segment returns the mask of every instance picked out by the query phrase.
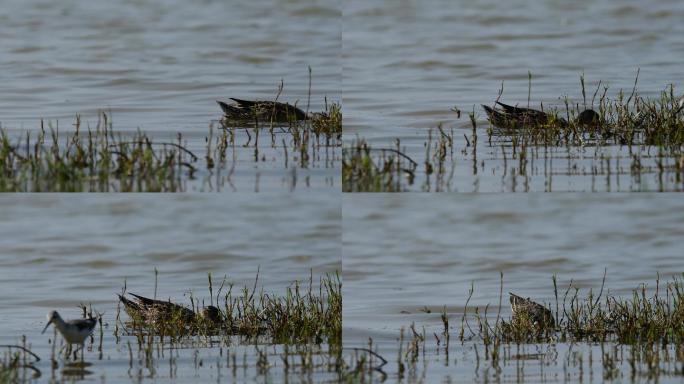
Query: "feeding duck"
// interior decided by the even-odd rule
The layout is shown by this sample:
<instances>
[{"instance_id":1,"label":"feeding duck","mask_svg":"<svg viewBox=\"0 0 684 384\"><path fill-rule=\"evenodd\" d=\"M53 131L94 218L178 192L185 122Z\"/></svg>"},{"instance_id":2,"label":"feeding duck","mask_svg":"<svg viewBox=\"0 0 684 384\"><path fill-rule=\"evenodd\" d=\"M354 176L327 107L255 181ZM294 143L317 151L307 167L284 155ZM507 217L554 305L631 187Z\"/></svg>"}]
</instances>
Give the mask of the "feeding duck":
<instances>
[{"instance_id":1,"label":"feeding duck","mask_svg":"<svg viewBox=\"0 0 684 384\"><path fill-rule=\"evenodd\" d=\"M204 319L215 324L221 321L221 311L216 306L210 306L203 308L201 313L197 313L183 306L167 301L155 300L131 293L129 293L134 299L128 299L122 295L117 295L130 317L142 319L146 323L152 324L179 319L186 323L190 323L194 321Z\"/></svg>"},{"instance_id":2,"label":"feeding duck","mask_svg":"<svg viewBox=\"0 0 684 384\"><path fill-rule=\"evenodd\" d=\"M533 301L528 298L524 298L509 292L511 307L513 314L513 319L514 321L521 316L524 316L532 322L536 326L544 328L555 327L555 321L551 311L542 305Z\"/></svg>"},{"instance_id":3,"label":"feeding duck","mask_svg":"<svg viewBox=\"0 0 684 384\"><path fill-rule=\"evenodd\" d=\"M555 122L564 127L568 126L567 120L555 116L538 110L508 105L497 101L496 103L503 108L493 108L486 105L482 105L492 125L500 128L509 129L519 128L525 126L544 126ZM599 114L589 108L579 114L576 120L577 124L584 126L595 126L599 124L600 119Z\"/></svg>"},{"instance_id":4,"label":"feeding duck","mask_svg":"<svg viewBox=\"0 0 684 384\"><path fill-rule=\"evenodd\" d=\"M227 125L235 122L250 123L257 121L263 123L269 123L272 121L276 123L288 123L297 121L306 120L309 116L302 110L288 103L284 103L272 101L252 101L233 98L229 98L235 103L230 104L220 101L217 102L223 111L224 115L222 119L222 123Z\"/></svg>"}]
</instances>

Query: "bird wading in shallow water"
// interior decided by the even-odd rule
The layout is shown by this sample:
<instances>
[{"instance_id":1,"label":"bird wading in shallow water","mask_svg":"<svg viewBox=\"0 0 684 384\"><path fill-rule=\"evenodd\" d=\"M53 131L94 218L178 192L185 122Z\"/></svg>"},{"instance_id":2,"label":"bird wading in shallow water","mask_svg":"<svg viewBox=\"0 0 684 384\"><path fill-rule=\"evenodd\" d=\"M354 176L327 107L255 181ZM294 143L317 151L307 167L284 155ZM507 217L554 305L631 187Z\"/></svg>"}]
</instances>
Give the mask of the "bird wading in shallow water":
<instances>
[{"instance_id":1,"label":"bird wading in shallow water","mask_svg":"<svg viewBox=\"0 0 684 384\"><path fill-rule=\"evenodd\" d=\"M547 329L555 327L555 321L551 311L542 305L533 301L528 298L521 297L509 292L511 307L513 315L513 321L520 321L520 319L525 318L529 320L532 324L540 329Z\"/></svg>"},{"instance_id":2,"label":"bird wading in shallow water","mask_svg":"<svg viewBox=\"0 0 684 384\"><path fill-rule=\"evenodd\" d=\"M69 346L68 353L69 355L71 352L71 344L77 344L83 349L86 338L91 335L97 323L97 318L90 318L67 320L68 321L63 320L57 311L52 310L47 314L48 322L41 333L46 331L50 324L54 324L55 327L62 336Z\"/></svg>"},{"instance_id":3,"label":"bird wading in shallow water","mask_svg":"<svg viewBox=\"0 0 684 384\"><path fill-rule=\"evenodd\" d=\"M506 129L511 129L527 127L538 127L550 125L555 123L564 128L569 125L567 120L545 112L533 109L508 105L497 101L496 104L502 108L493 108L486 105L482 105L492 125L499 128ZM583 127L597 127L600 123L600 118L597 112L587 109L579 114L574 122Z\"/></svg>"}]
</instances>

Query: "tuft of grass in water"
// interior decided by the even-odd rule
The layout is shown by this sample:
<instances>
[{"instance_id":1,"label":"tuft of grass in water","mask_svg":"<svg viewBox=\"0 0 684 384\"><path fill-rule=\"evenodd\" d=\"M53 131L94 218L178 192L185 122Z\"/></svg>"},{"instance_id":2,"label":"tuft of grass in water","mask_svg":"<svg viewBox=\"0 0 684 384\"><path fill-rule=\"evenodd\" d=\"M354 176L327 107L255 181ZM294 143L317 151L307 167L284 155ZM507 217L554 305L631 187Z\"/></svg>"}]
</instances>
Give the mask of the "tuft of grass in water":
<instances>
[{"instance_id":1,"label":"tuft of grass in water","mask_svg":"<svg viewBox=\"0 0 684 384\"><path fill-rule=\"evenodd\" d=\"M405 173L410 179L417 163L404 154L398 149L392 149L380 150L376 157L371 154L373 150L365 140L357 140L347 147L343 148L342 173L343 192L402 192L402 178Z\"/></svg>"},{"instance_id":2,"label":"tuft of grass in water","mask_svg":"<svg viewBox=\"0 0 684 384\"><path fill-rule=\"evenodd\" d=\"M177 341L187 336L199 335L225 337L239 336L248 340L265 340L274 344L326 344L337 347L341 346L342 318L342 303L341 282L338 274L322 276L315 287L312 275L306 288L298 281L285 289L283 296L276 296L257 290L258 274L253 287L245 287L237 292L232 285L227 285L227 293L220 295L225 283L225 279L216 295L216 304L221 312L220 318L217 322L201 316L197 316L189 320L179 312L149 324L142 318L133 314L131 321L123 326L127 333L136 336L141 343L145 343L147 337L155 335ZM199 303L192 298L194 313L200 313ZM213 286L210 278L210 291L213 297Z\"/></svg>"},{"instance_id":3,"label":"tuft of grass in water","mask_svg":"<svg viewBox=\"0 0 684 384\"><path fill-rule=\"evenodd\" d=\"M497 341L508 343L571 342L613 342L629 345L681 345L684 341L684 273L663 285L658 277L652 294L648 293L647 284L642 284L632 291L632 295L624 298L603 292L603 285L597 296L591 289L584 297L580 297L580 290L571 281L559 303L558 291L554 289L556 300L555 316L556 322L555 326L543 326L533 322L524 312L508 321L503 319L491 325L486 314L482 316L475 309L475 317L478 323L475 331L465 322L473 337L480 338L487 346ZM466 327L461 325L461 341L466 340L463 336ZM546 307L553 312L553 307Z\"/></svg>"},{"instance_id":4,"label":"tuft of grass in water","mask_svg":"<svg viewBox=\"0 0 684 384\"><path fill-rule=\"evenodd\" d=\"M223 178L232 186L231 179L238 161L237 152L253 150L253 159L255 163L274 161L273 155L263 155L264 135L273 150L283 153L278 159L282 159L285 168L335 167L339 159L333 149L341 146L342 128L342 113L339 103L326 103L326 110L305 121L291 123L289 127L278 127L246 129L239 127L223 127L217 134L211 124L205 142L205 153L201 163L198 156L187 148L186 140L179 132L174 140L168 141L157 140L140 131L125 134L115 131L110 114L101 113L94 128L82 128L80 115L76 116L73 129L61 130L58 123L42 122L37 132L28 131L14 138L0 127L0 192L113 192L177 192L186 190L188 180L194 180L201 167L206 168L205 177L222 176L224 169L229 171ZM238 138L245 138L245 143L238 143Z\"/></svg>"},{"instance_id":5,"label":"tuft of grass in water","mask_svg":"<svg viewBox=\"0 0 684 384\"><path fill-rule=\"evenodd\" d=\"M22 336L22 345L0 345L0 348L6 349L0 361L0 383L9 383L22 382L31 379L36 379L41 376L41 372L33 365L41 359L26 346L26 337Z\"/></svg>"},{"instance_id":6,"label":"tuft of grass in water","mask_svg":"<svg viewBox=\"0 0 684 384\"><path fill-rule=\"evenodd\" d=\"M191 175L195 169L192 164L198 158L182 145L183 139L179 134L177 142L156 142L142 132L137 132L131 137L125 137L113 130L111 119L103 112L95 129L82 130L80 116L76 116L75 130L68 133L60 133L59 127L45 126L42 120L39 132L33 138L29 131L14 144L5 130L0 130L0 191L9 192L126 191L178 191L182 189L181 179L186 173Z\"/></svg>"},{"instance_id":7,"label":"tuft of grass in water","mask_svg":"<svg viewBox=\"0 0 684 384\"><path fill-rule=\"evenodd\" d=\"M629 146L644 145L664 147L681 154L681 147L684 142L684 97L675 95L673 84L661 91L659 97L651 99L640 96L637 89L638 73L633 88L628 96L623 90L619 90L613 99L608 96L609 87L599 82L592 98L591 103L587 103L587 92L583 76L579 77L583 102L581 104L566 97L560 99L563 108L544 108L543 103L539 108L551 117L548 123L541 125L517 126L511 129L491 127L488 131L490 142L492 136L503 136L522 146L583 146L590 145L601 146L612 145ZM599 121L594 124L583 124L576 119L584 109L593 109L599 114Z\"/></svg>"},{"instance_id":8,"label":"tuft of grass in water","mask_svg":"<svg viewBox=\"0 0 684 384\"><path fill-rule=\"evenodd\" d=\"M189 320L180 316L173 316L152 324L146 323L140 318L116 326L126 335L134 337L137 343L137 361L130 338L127 342L131 367L143 361L145 366L157 366L159 349L176 348L220 348L225 367L234 381L249 368L261 377L283 374L288 378L292 375L310 378L322 375L339 380L342 376L342 304L341 281L338 273L322 275L316 285L311 274L307 285L296 281L280 295L268 294L258 289L258 272L254 284L238 290L224 279L216 290L211 274L209 278L210 304L219 307L221 311L220 319L216 322L200 317ZM191 294L192 310L199 312L200 303ZM195 361L195 370L202 366L202 360ZM245 347L253 347L254 351L248 353ZM176 361L172 359L171 363L174 373ZM254 358L253 367L246 360ZM275 370L279 367L283 370L279 373Z\"/></svg>"},{"instance_id":9,"label":"tuft of grass in water","mask_svg":"<svg viewBox=\"0 0 684 384\"><path fill-rule=\"evenodd\" d=\"M342 176L343 192L398 192L405 191L406 187L414 184L417 172L421 167L425 177L421 185L422 191L443 191L453 178L454 144L454 134L453 129L448 131L439 126L435 129L428 130L428 138L424 144L425 150L425 157L422 164L409 157L401 146L401 142L397 138L394 148L373 148L363 139L357 139L343 149ZM476 146L476 135L474 141Z\"/></svg>"},{"instance_id":10,"label":"tuft of grass in water","mask_svg":"<svg viewBox=\"0 0 684 384\"><path fill-rule=\"evenodd\" d=\"M329 107L326 101L326 111L321 113L315 113L310 122L312 131L317 136L324 136L326 139L340 141L342 134L342 118L341 105L337 103L332 103Z\"/></svg>"},{"instance_id":11,"label":"tuft of grass in water","mask_svg":"<svg viewBox=\"0 0 684 384\"><path fill-rule=\"evenodd\" d=\"M402 151L400 141L396 139L396 149L390 148L373 148L364 139L358 139L343 149L342 179L344 192L399 192L404 191L406 187L414 184L417 171L421 165ZM453 166L447 165L447 161L453 161L453 132L447 134L438 126L439 135L435 141L430 129L425 144L426 156L422 165L425 178L420 188L425 191L442 191L453 177Z\"/></svg>"}]
</instances>

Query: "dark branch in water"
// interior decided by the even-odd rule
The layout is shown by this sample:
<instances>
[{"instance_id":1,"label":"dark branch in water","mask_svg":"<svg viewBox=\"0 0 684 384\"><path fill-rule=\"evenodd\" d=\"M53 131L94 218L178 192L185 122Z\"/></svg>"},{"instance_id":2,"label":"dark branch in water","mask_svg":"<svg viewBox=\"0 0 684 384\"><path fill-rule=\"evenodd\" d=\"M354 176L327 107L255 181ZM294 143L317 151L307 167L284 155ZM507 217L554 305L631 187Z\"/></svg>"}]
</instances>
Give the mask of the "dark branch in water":
<instances>
[{"instance_id":1,"label":"dark branch in water","mask_svg":"<svg viewBox=\"0 0 684 384\"><path fill-rule=\"evenodd\" d=\"M159 145L172 146L177 148L190 155L195 162L198 158L194 153L183 146L175 143L167 142L146 142L143 144L152 145ZM116 144L110 144L109 147L117 147L121 145L131 145L140 144L143 142L137 142L133 141L131 142L120 142Z\"/></svg>"},{"instance_id":2,"label":"dark branch in water","mask_svg":"<svg viewBox=\"0 0 684 384\"><path fill-rule=\"evenodd\" d=\"M398 150L386 148L368 148L369 151L376 151L389 152L394 153L404 158L410 162L413 166L417 166L419 164L416 162L411 158L407 155Z\"/></svg>"},{"instance_id":3,"label":"dark branch in water","mask_svg":"<svg viewBox=\"0 0 684 384\"><path fill-rule=\"evenodd\" d=\"M0 345L0 348L7 348L11 349L13 348L20 349L25 352L33 356L36 360L36 362L40 361L41 360L39 356L28 349L22 346L18 345L10 345L6 344L8 345Z\"/></svg>"}]
</instances>

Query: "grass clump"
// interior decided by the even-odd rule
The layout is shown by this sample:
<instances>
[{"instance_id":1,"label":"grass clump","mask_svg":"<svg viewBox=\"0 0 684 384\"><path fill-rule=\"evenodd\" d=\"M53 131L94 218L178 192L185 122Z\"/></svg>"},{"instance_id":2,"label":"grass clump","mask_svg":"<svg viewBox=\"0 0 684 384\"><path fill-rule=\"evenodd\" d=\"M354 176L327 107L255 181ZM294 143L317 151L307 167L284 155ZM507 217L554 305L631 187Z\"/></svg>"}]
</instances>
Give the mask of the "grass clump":
<instances>
[{"instance_id":1,"label":"grass clump","mask_svg":"<svg viewBox=\"0 0 684 384\"><path fill-rule=\"evenodd\" d=\"M67 192L90 191L157 191L172 192L182 190L181 178L186 174L191 174L195 169L192 164L198 157L183 147L180 134L177 142L156 142L139 131L131 137L124 137L113 130L111 119L103 112L95 129L82 130L80 116L76 116L75 131L61 134L58 126L45 128L43 121L35 139L29 131L14 144L5 130L0 130L0 192Z\"/></svg>"},{"instance_id":2,"label":"grass clump","mask_svg":"<svg viewBox=\"0 0 684 384\"><path fill-rule=\"evenodd\" d=\"M611 99L608 95L609 87L599 82L590 102L587 102L587 91L585 86L584 75L580 77L582 101L576 102L566 97L560 99L562 108L545 108L543 104L538 108L549 116L542 124L520 124L513 128L489 127L488 132L490 140L492 136L507 136L515 146L552 146L621 145L633 146L642 145L663 147L680 152L684 141L684 96L676 96L673 84L660 92L659 97L651 99L640 96L637 88L638 72L632 89L628 95L622 89ZM579 118L582 112L589 109L594 110L598 115L598 121L586 122ZM503 92L503 85L499 92L499 98Z\"/></svg>"},{"instance_id":3,"label":"grass clump","mask_svg":"<svg viewBox=\"0 0 684 384\"><path fill-rule=\"evenodd\" d=\"M326 111L321 113L314 114L310 122L312 130L317 137L322 135L331 140L341 140L342 132L342 118L341 105L338 103L332 103L329 107L326 101Z\"/></svg>"},{"instance_id":4,"label":"grass clump","mask_svg":"<svg viewBox=\"0 0 684 384\"><path fill-rule=\"evenodd\" d=\"M407 175L409 185L412 184L417 164L413 160L398 149L372 149L365 140L359 139L343 149L342 172L343 192L399 192L403 190L402 184L404 175ZM378 156L373 156L371 152L379 152Z\"/></svg>"},{"instance_id":5,"label":"grass clump","mask_svg":"<svg viewBox=\"0 0 684 384\"><path fill-rule=\"evenodd\" d=\"M558 296L558 290L553 290L556 300L555 309L551 305L546 308L555 314L556 322L545 327L537 323L523 313L515 316L511 320L497 319L495 323L491 324L486 312L482 316L476 308L475 315L477 323L476 332L466 322L462 325L461 340L465 340L465 329L469 330L472 337L481 338L486 344L505 342L521 343L556 342L613 342L630 345L652 344L669 345L681 345L684 341L684 273L680 278L674 277L662 287L658 278L654 292L649 295L646 283L633 290L631 296L625 298L608 293L603 294L603 285L597 296L591 289L584 297L580 297L580 289L570 283L561 301Z\"/></svg>"},{"instance_id":6,"label":"grass clump","mask_svg":"<svg viewBox=\"0 0 684 384\"><path fill-rule=\"evenodd\" d=\"M140 316L132 313L131 322L123 324L127 333L138 336L140 341L144 341L144 335L168 336L175 340L181 340L184 336L200 335L224 337L239 336L248 340L265 340L273 344L326 344L339 346L341 344L342 310L341 282L338 274L323 276L315 288L312 275L305 291L299 282L294 282L293 286L287 287L283 296L269 295L262 290L257 292L258 274L253 287L246 287L235 293L232 285L227 285L227 293L221 294L227 283L223 280L215 298L213 294L213 286L210 275L210 287L211 303L218 312L212 316L204 314L208 306L201 310L197 301L192 297L192 309L175 305L162 316Z\"/></svg>"},{"instance_id":7,"label":"grass clump","mask_svg":"<svg viewBox=\"0 0 684 384\"><path fill-rule=\"evenodd\" d=\"M402 192L415 183L419 168L421 177L420 188L426 192L432 191L439 192L447 189L453 178L454 166L454 131L446 131L439 125L436 130L438 135L433 134L433 129L428 129L428 139L424 142L425 154L422 166L407 155L399 140L395 140L395 148L373 148L364 139L358 139L343 149L342 178L344 192ZM474 146L478 142L474 138Z\"/></svg>"},{"instance_id":8,"label":"grass clump","mask_svg":"<svg viewBox=\"0 0 684 384\"><path fill-rule=\"evenodd\" d=\"M41 376L41 372L33 365L41 360L37 355L27 348L24 335L22 337L24 345L0 345L0 348L7 348L0 361L0 383L8 383L23 382L32 379L36 379Z\"/></svg>"}]
</instances>

